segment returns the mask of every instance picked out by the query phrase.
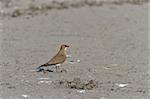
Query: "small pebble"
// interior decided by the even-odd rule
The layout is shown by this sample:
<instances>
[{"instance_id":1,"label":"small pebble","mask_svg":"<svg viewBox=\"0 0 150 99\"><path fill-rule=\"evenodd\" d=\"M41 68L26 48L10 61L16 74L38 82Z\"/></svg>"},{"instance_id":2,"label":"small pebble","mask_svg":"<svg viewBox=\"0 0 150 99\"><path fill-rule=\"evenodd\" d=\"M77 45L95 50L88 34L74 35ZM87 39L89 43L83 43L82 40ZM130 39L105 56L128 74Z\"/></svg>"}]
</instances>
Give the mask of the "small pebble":
<instances>
[{"instance_id":1,"label":"small pebble","mask_svg":"<svg viewBox=\"0 0 150 99\"><path fill-rule=\"evenodd\" d=\"M78 58L77 63L80 63L80 60Z\"/></svg>"},{"instance_id":2,"label":"small pebble","mask_svg":"<svg viewBox=\"0 0 150 99\"><path fill-rule=\"evenodd\" d=\"M81 93L85 93L87 91L83 90L77 90L77 92Z\"/></svg>"},{"instance_id":3,"label":"small pebble","mask_svg":"<svg viewBox=\"0 0 150 99\"><path fill-rule=\"evenodd\" d=\"M28 95L23 94L22 97L27 98L30 96Z\"/></svg>"},{"instance_id":4,"label":"small pebble","mask_svg":"<svg viewBox=\"0 0 150 99\"><path fill-rule=\"evenodd\" d=\"M115 84L120 87L124 87L128 85L129 84Z\"/></svg>"}]
</instances>

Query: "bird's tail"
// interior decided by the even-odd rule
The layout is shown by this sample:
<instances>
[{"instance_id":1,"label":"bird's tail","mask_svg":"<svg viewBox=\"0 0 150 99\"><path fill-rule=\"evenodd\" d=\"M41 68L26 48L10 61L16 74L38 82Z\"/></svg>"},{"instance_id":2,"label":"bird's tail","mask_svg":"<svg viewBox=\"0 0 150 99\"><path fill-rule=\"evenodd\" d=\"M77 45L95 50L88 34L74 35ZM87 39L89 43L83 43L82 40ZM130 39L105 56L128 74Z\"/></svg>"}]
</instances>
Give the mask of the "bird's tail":
<instances>
[{"instance_id":1,"label":"bird's tail","mask_svg":"<svg viewBox=\"0 0 150 99\"><path fill-rule=\"evenodd\" d=\"M52 66L49 64L44 64L38 67L37 68L37 72L45 71L43 70L45 69L41 67L43 67Z\"/></svg>"},{"instance_id":2,"label":"bird's tail","mask_svg":"<svg viewBox=\"0 0 150 99\"><path fill-rule=\"evenodd\" d=\"M45 67L45 64L42 65L36 68L38 73L39 72L40 72L44 70L42 67Z\"/></svg>"}]
</instances>

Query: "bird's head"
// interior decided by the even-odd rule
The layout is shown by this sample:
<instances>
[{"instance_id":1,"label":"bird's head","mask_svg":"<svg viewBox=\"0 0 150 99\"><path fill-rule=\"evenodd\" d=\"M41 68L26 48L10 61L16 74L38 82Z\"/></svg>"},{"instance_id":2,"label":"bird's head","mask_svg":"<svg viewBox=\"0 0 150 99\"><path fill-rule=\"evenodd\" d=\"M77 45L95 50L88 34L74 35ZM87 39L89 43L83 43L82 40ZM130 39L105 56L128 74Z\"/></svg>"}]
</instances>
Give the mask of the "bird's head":
<instances>
[{"instance_id":1,"label":"bird's head","mask_svg":"<svg viewBox=\"0 0 150 99\"><path fill-rule=\"evenodd\" d=\"M62 44L61 47L61 49L65 49L66 50L69 46L70 45Z\"/></svg>"}]
</instances>

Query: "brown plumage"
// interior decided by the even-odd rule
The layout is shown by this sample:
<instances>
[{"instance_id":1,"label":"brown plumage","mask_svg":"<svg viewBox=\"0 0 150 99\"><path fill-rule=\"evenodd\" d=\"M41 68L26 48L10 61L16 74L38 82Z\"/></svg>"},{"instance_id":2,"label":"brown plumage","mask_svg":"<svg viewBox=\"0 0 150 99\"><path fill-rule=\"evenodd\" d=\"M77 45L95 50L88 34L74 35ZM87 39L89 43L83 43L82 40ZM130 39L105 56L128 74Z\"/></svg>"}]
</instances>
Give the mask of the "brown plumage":
<instances>
[{"instance_id":1,"label":"brown plumage","mask_svg":"<svg viewBox=\"0 0 150 99\"><path fill-rule=\"evenodd\" d=\"M38 67L38 70L39 68L41 72L41 67L45 67L53 65L61 64L65 62L66 58L66 51L67 47L70 47L68 45L62 44L58 53L51 59L46 63Z\"/></svg>"}]
</instances>

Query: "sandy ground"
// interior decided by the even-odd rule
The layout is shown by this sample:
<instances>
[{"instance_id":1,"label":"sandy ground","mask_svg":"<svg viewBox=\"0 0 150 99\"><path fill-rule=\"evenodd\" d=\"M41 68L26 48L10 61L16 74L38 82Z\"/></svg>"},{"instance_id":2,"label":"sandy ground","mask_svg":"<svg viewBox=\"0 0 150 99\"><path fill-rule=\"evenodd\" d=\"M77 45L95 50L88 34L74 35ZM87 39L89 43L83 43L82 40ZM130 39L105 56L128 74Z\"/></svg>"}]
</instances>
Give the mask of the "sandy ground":
<instances>
[{"instance_id":1,"label":"sandy ground","mask_svg":"<svg viewBox=\"0 0 150 99\"><path fill-rule=\"evenodd\" d=\"M9 17L11 16L2 17L1 34L1 42L0 69L1 76L0 83L0 99L150 99L148 96L148 78L149 80L148 70L148 3L138 5L126 4L120 5L110 4L102 6L91 6L93 7L86 6L78 8L72 8L60 10L56 9L48 11L32 16L28 15L24 15L16 17ZM46 62L58 51L59 47L62 42L71 46L68 50L68 53L71 57L67 59L67 62L63 64L62 68L66 70L66 72L54 72L43 74L35 71L38 66ZM93 80L97 82L98 86L90 90L72 89L62 85L58 82L62 80L71 81L75 78L79 78L83 81Z\"/></svg>"}]
</instances>

